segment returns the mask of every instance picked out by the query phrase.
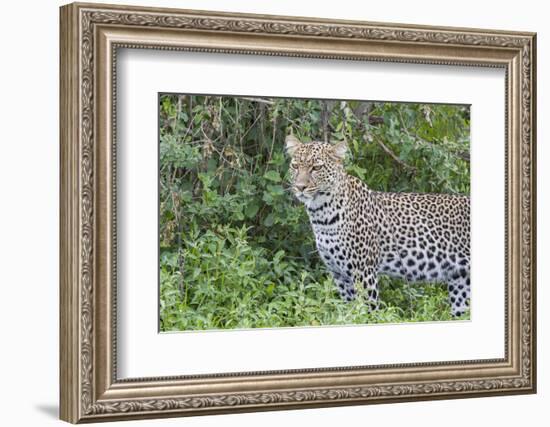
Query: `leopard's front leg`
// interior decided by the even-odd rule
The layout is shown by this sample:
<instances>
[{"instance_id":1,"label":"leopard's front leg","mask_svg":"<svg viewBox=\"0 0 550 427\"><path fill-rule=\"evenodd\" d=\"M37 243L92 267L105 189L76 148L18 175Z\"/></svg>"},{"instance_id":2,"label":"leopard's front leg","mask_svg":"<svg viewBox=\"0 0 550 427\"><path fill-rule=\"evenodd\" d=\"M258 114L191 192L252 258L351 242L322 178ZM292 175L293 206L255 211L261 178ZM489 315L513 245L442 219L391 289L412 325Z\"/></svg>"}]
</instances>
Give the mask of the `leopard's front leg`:
<instances>
[{"instance_id":1,"label":"leopard's front leg","mask_svg":"<svg viewBox=\"0 0 550 427\"><path fill-rule=\"evenodd\" d=\"M355 281L359 287L360 284L365 290L364 294L365 302L369 305L371 309L378 309L379 305L379 299L378 280L376 268L368 266L360 270L355 272Z\"/></svg>"},{"instance_id":2,"label":"leopard's front leg","mask_svg":"<svg viewBox=\"0 0 550 427\"><path fill-rule=\"evenodd\" d=\"M354 257L356 261L354 265L354 279L356 286L361 286L364 290L364 297L365 301L371 309L378 309L379 305L378 274L378 267L380 256L379 244L378 242L379 236L377 228L373 226L368 226L355 231L353 235L355 239L353 251Z\"/></svg>"},{"instance_id":3,"label":"leopard's front leg","mask_svg":"<svg viewBox=\"0 0 550 427\"><path fill-rule=\"evenodd\" d=\"M337 271L333 271L332 274L334 280L336 284L341 298L347 302L349 302L355 299L357 294L352 277L341 273Z\"/></svg>"}]
</instances>

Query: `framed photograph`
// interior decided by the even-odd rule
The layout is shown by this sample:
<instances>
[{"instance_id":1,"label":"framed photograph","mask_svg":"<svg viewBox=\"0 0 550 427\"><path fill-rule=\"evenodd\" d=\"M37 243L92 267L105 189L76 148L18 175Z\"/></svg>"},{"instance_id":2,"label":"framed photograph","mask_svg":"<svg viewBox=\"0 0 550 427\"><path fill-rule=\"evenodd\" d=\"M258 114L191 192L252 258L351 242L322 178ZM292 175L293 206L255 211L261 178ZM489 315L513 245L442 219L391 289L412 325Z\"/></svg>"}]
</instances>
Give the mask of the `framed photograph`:
<instances>
[{"instance_id":1,"label":"framed photograph","mask_svg":"<svg viewBox=\"0 0 550 427\"><path fill-rule=\"evenodd\" d=\"M536 212L535 153L536 36L529 33L87 4L70 4L61 8L60 138L61 142L60 418L71 423L145 418L530 393L536 391Z\"/></svg>"}]
</instances>

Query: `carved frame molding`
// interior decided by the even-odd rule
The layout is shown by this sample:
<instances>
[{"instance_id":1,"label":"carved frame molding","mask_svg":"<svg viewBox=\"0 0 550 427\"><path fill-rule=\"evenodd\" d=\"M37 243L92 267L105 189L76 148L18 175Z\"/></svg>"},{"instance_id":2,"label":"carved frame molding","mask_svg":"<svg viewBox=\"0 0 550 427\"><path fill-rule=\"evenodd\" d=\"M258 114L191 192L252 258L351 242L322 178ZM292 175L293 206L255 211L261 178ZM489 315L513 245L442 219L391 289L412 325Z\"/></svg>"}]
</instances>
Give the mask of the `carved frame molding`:
<instances>
[{"instance_id":1,"label":"carved frame molding","mask_svg":"<svg viewBox=\"0 0 550 427\"><path fill-rule=\"evenodd\" d=\"M84 4L73 4L61 7L61 83L60 87L61 183L61 274L60 315L61 419L74 422L323 406L534 392L536 383L535 298L536 187L535 182L535 34L285 17ZM116 231L116 203L114 133L116 122L116 52L119 47L329 58L457 65L504 67L507 73L506 168L506 228L507 290L505 359L374 367L361 367L172 378L150 378L122 381L116 379Z\"/></svg>"}]
</instances>

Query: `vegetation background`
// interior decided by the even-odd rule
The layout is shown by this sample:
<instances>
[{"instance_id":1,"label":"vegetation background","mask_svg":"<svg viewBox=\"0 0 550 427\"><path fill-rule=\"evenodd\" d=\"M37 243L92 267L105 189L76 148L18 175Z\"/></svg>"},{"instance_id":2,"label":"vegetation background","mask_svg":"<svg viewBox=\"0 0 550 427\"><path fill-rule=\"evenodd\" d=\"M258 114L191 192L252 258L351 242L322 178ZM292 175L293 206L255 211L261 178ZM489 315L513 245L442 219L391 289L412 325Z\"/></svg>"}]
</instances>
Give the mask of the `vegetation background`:
<instances>
[{"instance_id":1,"label":"vegetation background","mask_svg":"<svg viewBox=\"0 0 550 427\"><path fill-rule=\"evenodd\" d=\"M373 102L235 97L164 94L159 98L160 152L160 330L165 331L327 325L451 320L446 291L442 284L412 285L400 280L381 277L381 308L371 313L359 298L350 304L341 300L330 276L316 253L314 238L304 207L294 199L288 188L288 161L284 152L284 138L291 131L303 141L346 141L351 149L346 169L376 190L470 194L469 154L470 134L470 111L469 106Z\"/></svg>"}]
</instances>

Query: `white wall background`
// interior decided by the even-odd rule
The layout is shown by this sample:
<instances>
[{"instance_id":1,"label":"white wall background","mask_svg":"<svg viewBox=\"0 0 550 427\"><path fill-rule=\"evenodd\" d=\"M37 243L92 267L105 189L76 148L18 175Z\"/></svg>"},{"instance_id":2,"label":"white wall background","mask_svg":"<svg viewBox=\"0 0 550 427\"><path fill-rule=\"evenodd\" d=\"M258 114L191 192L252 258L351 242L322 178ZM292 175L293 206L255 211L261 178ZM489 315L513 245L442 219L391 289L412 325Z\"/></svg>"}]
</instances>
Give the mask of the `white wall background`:
<instances>
[{"instance_id":1,"label":"white wall background","mask_svg":"<svg viewBox=\"0 0 550 427\"><path fill-rule=\"evenodd\" d=\"M58 385L58 81L58 8L62 3L56 0L9 2L3 5L1 31L2 60L0 84L0 302L1 347L0 354L0 417L3 425L47 426L62 424L57 419ZM397 1L371 2L352 0L281 0L266 2L239 0L133 0L132 4L259 13L516 30L538 31L538 155L539 159L538 186L538 247L539 259L538 292L539 310L538 331L539 391L538 395L500 397L308 410L273 412L150 421L127 422L123 425L172 425L203 426L226 425L252 426L305 425L365 425L454 426L493 424L501 427L520 425L538 426L547 423L550 400L550 377L547 366L550 355L550 341L547 334L550 317L545 301L550 301L550 293L545 286L549 279L550 269L546 260L550 252L549 233L550 197L548 191L550 152L545 142L549 138L550 126L542 119L550 116L550 101L546 76L550 75L550 34L544 2L534 0L514 1Z\"/></svg>"}]
</instances>

